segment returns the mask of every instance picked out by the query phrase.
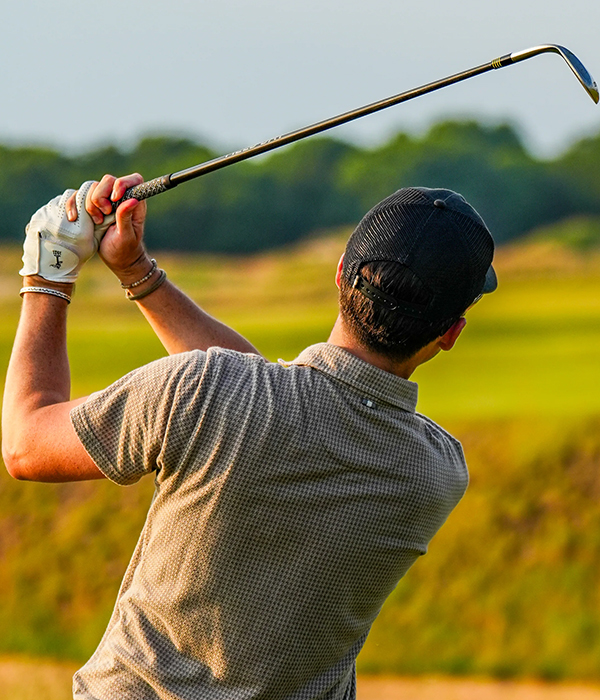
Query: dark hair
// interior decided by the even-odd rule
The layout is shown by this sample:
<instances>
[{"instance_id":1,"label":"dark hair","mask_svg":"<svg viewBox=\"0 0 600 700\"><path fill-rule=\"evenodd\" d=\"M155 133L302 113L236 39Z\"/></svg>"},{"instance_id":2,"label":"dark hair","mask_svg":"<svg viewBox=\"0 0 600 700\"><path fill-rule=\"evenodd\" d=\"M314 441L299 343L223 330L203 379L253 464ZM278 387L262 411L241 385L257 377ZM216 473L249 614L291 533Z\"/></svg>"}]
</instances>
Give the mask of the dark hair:
<instances>
[{"instance_id":1,"label":"dark hair","mask_svg":"<svg viewBox=\"0 0 600 700\"><path fill-rule=\"evenodd\" d=\"M460 319L461 315L435 322L409 317L398 312L389 310L375 303L353 287L343 274L340 281L340 309L342 318L350 331L363 347L397 361L406 360L432 341L446 333L449 328ZM363 264L359 270L361 277L382 291L400 300L420 304L428 304L431 299L431 293L409 269L397 262L374 261Z\"/></svg>"}]
</instances>

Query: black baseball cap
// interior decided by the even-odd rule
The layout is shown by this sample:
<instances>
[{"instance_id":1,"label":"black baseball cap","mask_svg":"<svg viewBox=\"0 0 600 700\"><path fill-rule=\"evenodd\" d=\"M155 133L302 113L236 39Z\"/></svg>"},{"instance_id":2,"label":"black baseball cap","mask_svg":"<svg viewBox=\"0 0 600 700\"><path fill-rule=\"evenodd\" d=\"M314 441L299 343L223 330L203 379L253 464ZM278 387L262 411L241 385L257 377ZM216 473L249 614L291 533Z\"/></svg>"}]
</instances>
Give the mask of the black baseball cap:
<instances>
[{"instance_id":1,"label":"black baseball cap","mask_svg":"<svg viewBox=\"0 0 600 700\"><path fill-rule=\"evenodd\" d=\"M492 265L494 242L485 222L473 207L459 194L451 190L412 187L399 190L379 203L365 215L349 239L346 248L342 274L351 285L377 304L401 314L430 321L442 321L460 315L483 294L493 292L497 287L497 278ZM391 261L400 263L411 271L431 294L429 304L416 304L408 300L398 299L373 286L361 277L360 269L366 262Z\"/></svg>"}]
</instances>

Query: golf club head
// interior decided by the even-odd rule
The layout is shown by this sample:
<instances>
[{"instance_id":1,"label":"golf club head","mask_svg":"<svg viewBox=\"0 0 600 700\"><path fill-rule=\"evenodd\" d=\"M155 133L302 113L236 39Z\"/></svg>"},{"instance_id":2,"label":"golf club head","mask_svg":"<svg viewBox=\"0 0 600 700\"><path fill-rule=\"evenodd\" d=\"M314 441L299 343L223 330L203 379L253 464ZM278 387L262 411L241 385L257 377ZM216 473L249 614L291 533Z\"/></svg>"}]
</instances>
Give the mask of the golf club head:
<instances>
[{"instance_id":1,"label":"golf club head","mask_svg":"<svg viewBox=\"0 0 600 700\"><path fill-rule=\"evenodd\" d=\"M510 54L511 62L515 63L545 52L551 52L558 53L564 59L588 94L595 103L599 102L600 96L596 82L578 58L569 50L563 46L551 44L546 44Z\"/></svg>"}]
</instances>

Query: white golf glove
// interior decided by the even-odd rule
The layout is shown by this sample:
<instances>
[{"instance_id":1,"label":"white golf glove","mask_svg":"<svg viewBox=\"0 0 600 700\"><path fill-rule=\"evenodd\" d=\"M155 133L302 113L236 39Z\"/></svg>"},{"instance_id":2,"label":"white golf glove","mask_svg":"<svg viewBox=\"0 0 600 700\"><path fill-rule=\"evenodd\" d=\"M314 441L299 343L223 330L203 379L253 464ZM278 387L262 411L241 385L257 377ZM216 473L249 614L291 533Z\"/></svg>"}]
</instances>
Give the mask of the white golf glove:
<instances>
[{"instance_id":1,"label":"white golf glove","mask_svg":"<svg viewBox=\"0 0 600 700\"><path fill-rule=\"evenodd\" d=\"M20 271L20 276L38 275L52 282L74 283L83 264L94 255L105 232L115 220L114 215L107 216L101 225L96 226L85 209L85 200L93 181L86 181L78 190L76 198L78 217L73 223L66 218L65 203L73 193L71 188L53 199L34 214L26 228L26 236L24 244L23 267Z\"/></svg>"}]
</instances>

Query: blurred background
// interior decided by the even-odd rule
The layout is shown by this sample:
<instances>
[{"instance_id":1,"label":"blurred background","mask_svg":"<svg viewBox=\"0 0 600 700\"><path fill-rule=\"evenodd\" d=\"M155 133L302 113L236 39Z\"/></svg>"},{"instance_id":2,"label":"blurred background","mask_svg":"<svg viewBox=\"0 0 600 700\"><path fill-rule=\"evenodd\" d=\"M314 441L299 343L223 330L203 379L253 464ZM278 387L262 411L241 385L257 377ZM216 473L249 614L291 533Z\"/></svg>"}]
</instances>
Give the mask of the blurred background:
<instances>
[{"instance_id":1,"label":"blurred background","mask_svg":"<svg viewBox=\"0 0 600 700\"><path fill-rule=\"evenodd\" d=\"M425 681L387 691L376 679L450 677L500 680L506 697L517 697L518 687L548 697L580 683L577 698L600 696L600 495L600 114L560 57L547 54L441 91L182 186L149 202L148 245L172 279L210 312L241 330L269 359L291 358L308 344L326 339L336 313L335 265L353 226L376 201L405 185L443 186L458 190L480 211L496 238L500 289L469 312L467 330L455 350L418 370L419 408L462 439L472 476L470 489L454 514L386 604L359 659L363 698L413 697L481 697L481 685L465 684L459 696ZM68 0L46 3L24 0L3 15L0 129L0 362L4 376L18 318L19 260L23 229L32 213L57 193L103 175L140 171L148 180L536 44L551 42L567 45L599 79L598 0L507 0L501 7L465 0L459 8L437 0L421 5L379 0L200 3L172 0L168 9L153 0L82 5ZM122 489L110 484L39 485L14 482L0 470L0 697L58 700L69 697L69 674L92 653L102 634L152 496L152 482ZM69 344L75 397L100 389L126 372L163 354L162 348L99 260L84 270L70 314Z\"/></svg>"}]
</instances>

